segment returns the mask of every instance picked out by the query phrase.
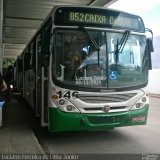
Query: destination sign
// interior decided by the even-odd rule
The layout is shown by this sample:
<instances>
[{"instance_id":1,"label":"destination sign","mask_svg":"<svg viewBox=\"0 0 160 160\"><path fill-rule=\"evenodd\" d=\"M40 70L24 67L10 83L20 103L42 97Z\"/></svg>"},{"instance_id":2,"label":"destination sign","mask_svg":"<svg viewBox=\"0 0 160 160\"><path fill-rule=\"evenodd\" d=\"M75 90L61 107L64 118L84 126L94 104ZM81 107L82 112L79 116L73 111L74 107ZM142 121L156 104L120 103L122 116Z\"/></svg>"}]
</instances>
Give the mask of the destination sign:
<instances>
[{"instance_id":1,"label":"destination sign","mask_svg":"<svg viewBox=\"0 0 160 160\"><path fill-rule=\"evenodd\" d=\"M69 21L74 22L78 22L93 23L102 24L106 24L106 16L102 15L88 13L76 12L70 12L69 15Z\"/></svg>"},{"instance_id":2,"label":"destination sign","mask_svg":"<svg viewBox=\"0 0 160 160\"><path fill-rule=\"evenodd\" d=\"M55 13L55 25L66 25L79 26L102 27L120 29L128 29L140 32L145 32L144 24L143 23L142 19L138 16L122 12L112 10L93 8L86 8L74 7L76 8L70 7L61 7L60 9L59 7Z\"/></svg>"},{"instance_id":3,"label":"destination sign","mask_svg":"<svg viewBox=\"0 0 160 160\"><path fill-rule=\"evenodd\" d=\"M131 21L132 19L125 17L108 16L106 16L97 14L89 13L84 13L74 12L70 12L69 15L69 21L72 22L78 22L94 24L105 24L103 25L107 24L119 26L125 26L132 27Z\"/></svg>"}]
</instances>

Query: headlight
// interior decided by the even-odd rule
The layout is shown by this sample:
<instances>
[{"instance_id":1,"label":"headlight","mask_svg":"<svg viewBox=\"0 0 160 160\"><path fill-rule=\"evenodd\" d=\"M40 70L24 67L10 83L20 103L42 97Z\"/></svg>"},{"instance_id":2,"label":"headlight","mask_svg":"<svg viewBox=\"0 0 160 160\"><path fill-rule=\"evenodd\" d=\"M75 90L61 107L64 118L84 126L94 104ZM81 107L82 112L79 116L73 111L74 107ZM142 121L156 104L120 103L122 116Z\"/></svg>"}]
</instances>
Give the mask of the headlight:
<instances>
[{"instance_id":1,"label":"headlight","mask_svg":"<svg viewBox=\"0 0 160 160\"><path fill-rule=\"evenodd\" d=\"M146 102L147 100L147 98L146 97L142 97L142 102Z\"/></svg>"},{"instance_id":2,"label":"headlight","mask_svg":"<svg viewBox=\"0 0 160 160\"><path fill-rule=\"evenodd\" d=\"M144 96L140 98L134 105L131 109L132 110L140 109L144 107L146 105L144 104L150 103L148 101L148 97L146 96Z\"/></svg>"},{"instance_id":3,"label":"headlight","mask_svg":"<svg viewBox=\"0 0 160 160\"><path fill-rule=\"evenodd\" d=\"M65 100L64 99L60 99L59 102L60 105L64 105L65 104Z\"/></svg>"},{"instance_id":4,"label":"headlight","mask_svg":"<svg viewBox=\"0 0 160 160\"><path fill-rule=\"evenodd\" d=\"M58 102L58 107L61 111L66 112L80 112L76 107L76 106L71 103L71 102L66 99L60 99Z\"/></svg>"},{"instance_id":5,"label":"headlight","mask_svg":"<svg viewBox=\"0 0 160 160\"><path fill-rule=\"evenodd\" d=\"M67 105L67 108L66 106L67 111L72 111L74 108L75 107L71 105Z\"/></svg>"},{"instance_id":6,"label":"headlight","mask_svg":"<svg viewBox=\"0 0 160 160\"><path fill-rule=\"evenodd\" d=\"M143 103L136 103L135 107L138 109L142 107L143 105Z\"/></svg>"}]
</instances>

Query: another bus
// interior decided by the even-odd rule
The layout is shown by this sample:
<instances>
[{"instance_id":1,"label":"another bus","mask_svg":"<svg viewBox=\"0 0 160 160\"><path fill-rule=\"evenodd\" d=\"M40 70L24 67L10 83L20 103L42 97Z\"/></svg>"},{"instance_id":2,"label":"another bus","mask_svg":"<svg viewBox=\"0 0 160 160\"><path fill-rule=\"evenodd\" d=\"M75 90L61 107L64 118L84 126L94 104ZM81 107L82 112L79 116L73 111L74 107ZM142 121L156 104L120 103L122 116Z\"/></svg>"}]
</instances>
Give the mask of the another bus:
<instances>
[{"instance_id":1,"label":"another bus","mask_svg":"<svg viewBox=\"0 0 160 160\"><path fill-rule=\"evenodd\" d=\"M16 70L15 81L15 87L20 91L22 96L30 105L33 109L37 117L40 117L41 122L41 126L48 126L50 132L74 131L85 130L99 130L112 129L116 127L138 125L146 125L149 106L149 101L146 90L148 82L148 71L152 68L151 63L151 53L153 50L152 39L147 36L145 27L143 21L139 16L119 11L102 8L81 6L56 6L51 12L44 22L25 48L23 52L17 59L15 65ZM151 33L149 29L146 30Z\"/></svg>"}]
</instances>

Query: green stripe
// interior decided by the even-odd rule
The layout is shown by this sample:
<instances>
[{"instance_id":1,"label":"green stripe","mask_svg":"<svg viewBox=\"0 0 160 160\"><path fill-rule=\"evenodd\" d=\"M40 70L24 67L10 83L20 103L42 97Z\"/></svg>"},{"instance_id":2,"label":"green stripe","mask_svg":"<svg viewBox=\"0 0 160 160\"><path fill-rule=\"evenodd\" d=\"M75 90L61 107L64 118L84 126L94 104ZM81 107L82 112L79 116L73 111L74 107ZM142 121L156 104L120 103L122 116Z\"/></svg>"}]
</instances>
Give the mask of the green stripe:
<instances>
[{"instance_id":1,"label":"green stripe","mask_svg":"<svg viewBox=\"0 0 160 160\"><path fill-rule=\"evenodd\" d=\"M116 127L126 126L137 125L145 125L147 120L148 111L149 105L147 104L146 106L141 109L137 110L124 112L108 113L101 113L103 114L97 113L69 113L63 112L56 108L50 108L49 111L49 130L53 132L68 131L88 130L101 130L110 129ZM142 116L144 117L139 117Z\"/></svg>"}]
</instances>

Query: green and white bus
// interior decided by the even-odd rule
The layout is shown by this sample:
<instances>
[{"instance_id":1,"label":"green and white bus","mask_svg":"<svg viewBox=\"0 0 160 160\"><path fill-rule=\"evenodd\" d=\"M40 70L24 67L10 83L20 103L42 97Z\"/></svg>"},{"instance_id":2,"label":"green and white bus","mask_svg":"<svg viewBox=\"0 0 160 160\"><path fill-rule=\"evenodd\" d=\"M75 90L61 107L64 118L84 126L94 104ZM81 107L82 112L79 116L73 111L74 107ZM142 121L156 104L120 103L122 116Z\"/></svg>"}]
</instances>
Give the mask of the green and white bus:
<instances>
[{"instance_id":1,"label":"green and white bus","mask_svg":"<svg viewBox=\"0 0 160 160\"><path fill-rule=\"evenodd\" d=\"M102 8L81 6L56 6L51 12L25 48L23 52L17 59L15 65L16 70L15 79L15 86L21 93L24 99L28 102L35 112L36 116L41 118L41 126L48 126L50 132L89 130L100 130L111 129L115 127L138 125L146 125L149 106L149 101L146 90L148 82L148 72L151 67L151 52L153 51L152 38L147 38L147 32L153 33L148 29L146 30L143 21L139 16L119 11Z\"/></svg>"}]
</instances>

